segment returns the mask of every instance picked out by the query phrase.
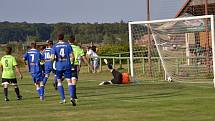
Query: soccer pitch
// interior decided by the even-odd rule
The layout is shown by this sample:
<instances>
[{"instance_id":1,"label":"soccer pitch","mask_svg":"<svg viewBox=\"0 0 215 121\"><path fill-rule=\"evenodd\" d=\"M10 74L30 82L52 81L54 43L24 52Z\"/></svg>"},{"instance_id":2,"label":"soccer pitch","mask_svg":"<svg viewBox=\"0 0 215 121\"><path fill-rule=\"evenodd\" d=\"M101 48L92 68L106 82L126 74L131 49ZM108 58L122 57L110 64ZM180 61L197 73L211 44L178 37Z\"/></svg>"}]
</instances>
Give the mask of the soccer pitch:
<instances>
[{"instance_id":1,"label":"soccer pitch","mask_svg":"<svg viewBox=\"0 0 215 121\"><path fill-rule=\"evenodd\" d=\"M67 104L59 104L59 93L54 90L51 79L48 81L45 94L46 96L45 101L40 102L34 86L28 73L25 73L24 79L19 81L21 93L23 97L23 100L17 101L12 87L9 88L9 102L4 102L3 91L2 87L0 94L1 99L0 104L0 121L72 121L143 121L214 121L215 117L215 90L212 84L194 84L159 82L140 84L137 85L133 84L126 85L98 86L99 82L103 80L111 79L111 74L107 72L104 72L95 74L81 73L77 89L79 99L76 107L74 107L69 102L69 98L65 81L64 84L67 100Z\"/></svg>"}]
</instances>

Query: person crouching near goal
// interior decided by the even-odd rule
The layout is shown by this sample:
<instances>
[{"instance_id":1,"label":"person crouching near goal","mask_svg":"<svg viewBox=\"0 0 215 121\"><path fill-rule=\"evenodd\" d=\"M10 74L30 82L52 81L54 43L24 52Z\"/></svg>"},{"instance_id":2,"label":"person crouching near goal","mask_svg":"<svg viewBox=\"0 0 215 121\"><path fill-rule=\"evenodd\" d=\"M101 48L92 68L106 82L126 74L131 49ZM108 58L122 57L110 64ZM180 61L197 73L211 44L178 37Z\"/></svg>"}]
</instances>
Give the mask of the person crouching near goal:
<instances>
[{"instance_id":1,"label":"person crouching near goal","mask_svg":"<svg viewBox=\"0 0 215 121\"><path fill-rule=\"evenodd\" d=\"M5 101L9 101L8 96L8 85L10 84L14 86L14 89L17 96L17 100L21 100L22 99L22 95L21 97L19 90L17 83L16 74L14 70L16 69L16 71L19 75L20 79L24 78L23 77L18 66L18 64L14 56L11 55L12 51L12 48L10 47L6 47L5 52L6 52L6 56L5 54L1 59L0 64L2 72L2 84L4 88Z\"/></svg>"},{"instance_id":2,"label":"person crouching near goal","mask_svg":"<svg viewBox=\"0 0 215 121\"><path fill-rule=\"evenodd\" d=\"M113 79L109 81L104 81L99 84L100 85L116 84L122 84L122 74L120 72L113 68L112 64L108 64L108 63L107 59L104 59L105 64L107 64L108 68L108 69L112 74L113 75Z\"/></svg>"}]
</instances>

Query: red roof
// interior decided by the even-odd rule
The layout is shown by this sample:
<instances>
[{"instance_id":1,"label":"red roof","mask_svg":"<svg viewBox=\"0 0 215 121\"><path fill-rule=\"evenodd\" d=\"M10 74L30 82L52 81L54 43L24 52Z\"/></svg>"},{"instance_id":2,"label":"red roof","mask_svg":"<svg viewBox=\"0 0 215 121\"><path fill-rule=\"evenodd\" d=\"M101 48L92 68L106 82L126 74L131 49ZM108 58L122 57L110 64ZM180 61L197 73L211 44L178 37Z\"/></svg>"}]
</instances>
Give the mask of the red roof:
<instances>
[{"instance_id":1,"label":"red roof","mask_svg":"<svg viewBox=\"0 0 215 121\"><path fill-rule=\"evenodd\" d=\"M205 0L187 0L181 8L177 13L175 17L176 17L176 18L180 16L186 12L191 13L189 12L193 12L192 14L195 16L201 15L205 15L205 10L204 12L205 8ZM214 10L215 6L215 0L209 0L207 1L208 3L208 14L211 15L215 15L215 8ZM192 6L193 7L191 11L187 9L190 7L188 6ZM196 11L193 11L194 10Z\"/></svg>"},{"instance_id":2,"label":"red roof","mask_svg":"<svg viewBox=\"0 0 215 121\"><path fill-rule=\"evenodd\" d=\"M177 17L175 18L179 17L182 12L186 7L189 3L190 1L191 3L191 0L187 0L182 7L177 13L175 17Z\"/></svg>"}]
</instances>

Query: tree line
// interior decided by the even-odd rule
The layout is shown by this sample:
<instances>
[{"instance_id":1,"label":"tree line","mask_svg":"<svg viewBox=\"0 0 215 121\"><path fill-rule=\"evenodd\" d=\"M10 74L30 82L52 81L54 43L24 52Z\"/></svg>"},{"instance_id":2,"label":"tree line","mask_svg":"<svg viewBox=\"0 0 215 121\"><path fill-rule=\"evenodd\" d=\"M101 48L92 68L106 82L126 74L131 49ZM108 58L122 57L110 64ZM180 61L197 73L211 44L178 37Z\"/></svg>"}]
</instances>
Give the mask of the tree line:
<instances>
[{"instance_id":1,"label":"tree line","mask_svg":"<svg viewBox=\"0 0 215 121\"><path fill-rule=\"evenodd\" d=\"M46 23L28 23L24 22L20 23L13 23L9 22L5 21L7 22L0 22L0 42L1 44L10 42L11 41L25 42L26 41L44 41L48 39L55 40L56 40L56 36L57 32L62 32L65 34L65 38L66 38L70 35L75 35L76 38L79 43L91 43L89 42L97 43L114 44L127 43L128 41L128 27L127 23L123 22L124 21L113 23L73 23L75 24L69 23L45 24Z\"/></svg>"}]
</instances>

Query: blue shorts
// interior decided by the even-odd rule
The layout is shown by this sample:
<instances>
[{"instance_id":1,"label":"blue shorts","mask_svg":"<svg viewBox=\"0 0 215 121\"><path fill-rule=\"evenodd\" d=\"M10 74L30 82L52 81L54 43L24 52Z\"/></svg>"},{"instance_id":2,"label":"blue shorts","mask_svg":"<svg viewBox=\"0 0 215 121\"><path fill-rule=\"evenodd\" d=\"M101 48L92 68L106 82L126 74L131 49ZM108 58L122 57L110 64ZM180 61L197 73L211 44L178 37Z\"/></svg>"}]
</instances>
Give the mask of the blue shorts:
<instances>
[{"instance_id":1,"label":"blue shorts","mask_svg":"<svg viewBox=\"0 0 215 121\"><path fill-rule=\"evenodd\" d=\"M79 71L78 70L79 66L78 65L74 65L74 67L72 69L72 78L76 78L74 79L78 80L78 75Z\"/></svg>"},{"instance_id":2,"label":"blue shorts","mask_svg":"<svg viewBox=\"0 0 215 121\"><path fill-rule=\"evenodd\" d=\"M72 78L72 74L71 69L66 69L68 70L56 70L56 73L57 79L62 79L62 75L63 76L65 77L63 78L70 79Z\"/></svg>"},{"instance_id":3,"label":"blue shorts","mask_svg":"<svg viewBox=\"0 0 215 121\"><path fill-rule=\"evenodd\" d=\"M30 74L32 75L32 78L34 83L40 83L38 82L43 81L43 77L41 72L37 72L39 73L34 73Z\"/></svg>"},{"instance_id":4,"label":"blue shorts","mask_svg":"<svg viewBox=\"0 0 215 121\"><path fill-rule=\"evenodd\" d=\"M53 68L51 67L49 67L45 66L45 70L44 74L50 74L52 72Z\"/></svg>"}]
</instances>

